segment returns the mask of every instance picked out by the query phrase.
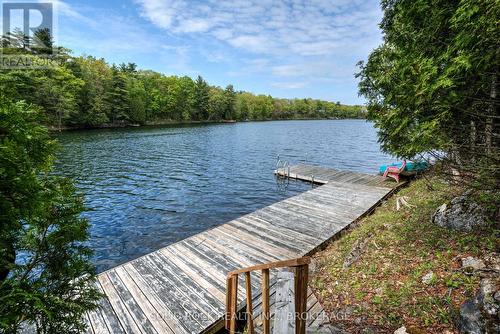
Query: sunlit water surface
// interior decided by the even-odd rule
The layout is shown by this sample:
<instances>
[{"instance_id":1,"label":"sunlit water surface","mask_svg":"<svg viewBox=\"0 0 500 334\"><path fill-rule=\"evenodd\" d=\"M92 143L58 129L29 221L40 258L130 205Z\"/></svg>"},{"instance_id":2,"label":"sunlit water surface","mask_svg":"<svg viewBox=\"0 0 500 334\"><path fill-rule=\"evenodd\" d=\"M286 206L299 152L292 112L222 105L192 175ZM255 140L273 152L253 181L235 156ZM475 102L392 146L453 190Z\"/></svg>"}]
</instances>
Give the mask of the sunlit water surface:
<instances>
[{"instance_id":1,"label":"sunlit water surface","mask_svg":"<svg viewBox=\"0 0 500 334\"><path fill-rule=\"evenodd\" d=\"M95 252L95 263L100 271L132 259L285 198L310 189L311 185L301 182L291 182L285 192L277 186L273 173L278 155L292 163L306 163L376 174L379 165L391 161L389 157L380 152L375 130L371 124L361 120L327 120L321 121L285 121L206 125L78 131L66 132L58 136L62 146L56 166L57 173L73 178L84 197L87 210L84 215L91 223L91 245Z\"/></svg>"}]
</instances>

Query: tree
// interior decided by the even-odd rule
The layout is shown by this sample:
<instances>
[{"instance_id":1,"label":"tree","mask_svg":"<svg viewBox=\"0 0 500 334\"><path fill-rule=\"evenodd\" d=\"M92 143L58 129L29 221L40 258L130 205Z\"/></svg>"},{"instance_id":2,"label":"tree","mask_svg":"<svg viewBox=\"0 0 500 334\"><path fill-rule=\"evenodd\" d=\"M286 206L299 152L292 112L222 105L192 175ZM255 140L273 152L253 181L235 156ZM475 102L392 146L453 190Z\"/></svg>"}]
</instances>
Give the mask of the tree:
<instances>
[{"instance_id":1,"label":"tree","mask_svg":"<svg viewBox=\"0 0 500 334\"><path fill-rule=\"evenodd\" d=\"M498 148L498 108L499 27L500 7L496 1L475 0L451 1L442 0L430 2L426 1L383 0L384 17L381 26L384 33L384 43L372 52L366 64L360 63L360 92L368 99L368 115L379 129L379 140L383 150L402 158L411 158L429 151L441 160L449 171L459 172L463 181L488 189L498 188L499 155Z\"/></svg>"},{"instance_id":2,"label":"tree","mask_svg":"<svg viewBox=\"0 0 500 334\"><path fill-rule=\"evenodd\" d=\"M43 107L47 114L52 120L56 120L59 131L65 121L75 117L75 113L77 113L77 98L80 90L84 83L83 81L75 77L72 72L65 67L56 65L44 71L37 70L33 71L40 74L37 77L36 94L34 95L36 99L35 103Z\"/></svg>"},{"instance_id":3,"label":"tree","mask_svg":"<svg viewBox=\"0 0 500 334\"><path fill-rule=\"evenodd\" d=\"M134 63L130 63L130 62L126 64L125 63L121 63L119 66L121 72L124 72L129 74L133 74L137 72L137 65Z\"/></svg>"},{"instance_id":4,"label":"tree","mask_svg":"<svg viewBox=\"0 0 500 334\"><path fill-rule=\"evenodd\" d=\"M2 37L2 48L8 48L9 53L12 52L16 53L17 52L23 52L23 53L31 51L30 47L31 39L26 35L19 28L15 28L14 31L10 31L5 33Z\"/></svg>"},{"instance_id":5,"label":"tree","mask_svg":"<svg viewBox=\"0 0 500 334\"><path fill-rule=\"evenodd\" d=\"M236 93L235 93L233 85L228 85L225 90L224 93L225 104L224 113L224 118L228 120L232 120L234 118L235 110L235 105Z\"/></svg>"},{"instance_id":6,"label":"tree","mask_svg":"<svg viewBox=\"0 0 500 334\"><path fill-rule=\"evenodd\" d=\"M177 120L187 121L191 119L199 119L199 109L196 108L197 104L200 100L197 101L196 86L192 79L186 76L179 78L175 77L176 81L175 86L177 90L175 105L175 109L177 112ZM208 111L208 99L207 104L204 108Z\"/></svg>"},{"instance_id":7,"label":"tree","mask_svg":"<svg viewBox=\"0 0 500 334\"><path fill-rule=\"evenodd\" d=\"M74 59L68 66L75 75L85 83L79 92L78 101L79 112L70 120L74 125L95 126L101 125L109 121L108 116L111 112L111 106L106 99L106 95L111 86L112 78L112 73L107 63L102 59L97 59L93 57L80 57Z\"/></svg>"},{"instance_id":8,"label":"tree","mask_svg":"<svg viewBox=\"0 0 500 334\"><path fill-rule=\"evenodd\" d=\"M53 40L51 32L49 28L45 28L41 29L35 30L34 37L32 40L33 48L36 52L36 53L43 54L51 54L53 51Z\"/></svg>"},{"instance_id":9,"label":"tree","mask_svg":"<svg viewBox=\"0 0 500 334\"><path fill-rule=\"evenodd\" d=\"M210 89L209 102L210 107L209 112L209 116L207 120L212 121L219 121L224 118L227 108L227 102L225 92L219 87L213 87Z\"/></svg>"},{"instance_id":10,"label":"tree","mask_svg":"<svg viewBox=\"0 0 500 334\"><path fill-rule=\"evenodd\" d=\"M242 92L236 95L235 110L236 118L239 120L245 120L249 119L249 110L248 101L251 95L251 94L246 92Z\"/></svg>"},{"instance_id":11,"label":"tree","mask_svg":"<svg viewBox=\"0 0 500 334\"><path fill-rule=\"evenodd\" d=\"M127 85L128 99L130 107L130 120L137 123L144 124L146 120L146 100L147 96L143 82L131 76L128 80Z\"/></svg>"},{"instance_id":12,"label":"tree","mask_svg":"<svg viewBox=\"0 0 500 334\"><path fill-rule=\"evenodd\" d=\"M209 108L210 88L206 81L200 76L198 76L195 85L195 92L194 105L195 111L194 118L198 120L204 120L208 119L209 113Z\"/></svg>"},{"instance_id":13,"label":"tree","mask_svg":"<svg viewBox=\"0 0 500 334\"><path fill-rule=\"evenodd\" d=\"M107 93L107 101L109 105L109 111L110 115L107 117L112 120L113 124L120 122L126 122L129 118L130 110L130 106L128 102L127 77L126 72L119 70L114 64L111 69L112 73L111 83L111 87Z\"/></svg>"},{"instance_id":14,"label":"tree","mask_svg":"<svg viewBox=\"0 0 500 334\"><path fill-rule=\"evenodd\" d=\"M78 112L78 101L80 89L84 83L82 80L74 76L72 72L66 67L55 65L51 65L44 69L22 70L6 70L0 71L0 88L4 97L8 97L13 100L18 101L23 100L44 109L46 120L51 125L55 124L60 129L65 122L75 117ZM39 56L25 56L33 59Z\"/></svg>"},{"instance_id":15,"label":"tree","mask_svg":"<svg viewBox=\"0 0 500 334\"><path fill-rule=\"evenodd\" d=\"M90 260L91 250L84 244L88 238L88 222L79 217L83 207L81 198L75 194L73 184L68 180L50 174L56 144L50 138L46 128L38 125L39 113L22 102L13 103L0 96L0 302L0 332L16 333L22 323L35 327L38 332L46 333L65 332L78 332L86 328L81 319L84 312L94 308L100 295L92 283L95 278L95 272Z\"/></svg>"},{"instance_id":16,"label":"tree","mask_svg":"<svg viewBox=\"0 0 500 334\"><path fill-rule=\"evenodd\" d=\"M178 90L171 90L170 88L171 79L153 71L142 71L140 76L138 77L143 83L146 95L145 100L145 105L146 117L148 120L165 119L171 119L175 108L175 103L176 95Z\"/></svg>"},{"instance_id":17,"label":"tree","mask_svg":"<svg viewBox=\"0 0 500 334\"><path fill-rule=\"evenodd\" d=\"M70 56L70 50L54 45L49 30L36 31L35 38L29 39L19 29L2 37L2 45L9 48L3 51L15 55L22 54L22 58L35 60L46 59L52 60L43 68L21 69L0 69L0 88L2 93L15 101L24 101L42 108L46 124L60 129L65 126L74 127L98 127L104 125L118 125L143 124L149 121L219 121L223 119L276 119L306 117L313 118L325 117L334 112L326 112L318 106L322 103L328 107L331 103L308 99L294 100L276 99L270 96L257 96L251 93L236 92L231 84L224 89L209 85L200 75L194 82L190 77L167 76L153 71L138 70L136 63L124 63L110 66L104 59L97 59L91 56L81 57ZM351 112L344 114L339 105L338 118L357 114ZM50 53L49 47L58 51L48 57L42 53Z\"/></svg>"}]
</instances>

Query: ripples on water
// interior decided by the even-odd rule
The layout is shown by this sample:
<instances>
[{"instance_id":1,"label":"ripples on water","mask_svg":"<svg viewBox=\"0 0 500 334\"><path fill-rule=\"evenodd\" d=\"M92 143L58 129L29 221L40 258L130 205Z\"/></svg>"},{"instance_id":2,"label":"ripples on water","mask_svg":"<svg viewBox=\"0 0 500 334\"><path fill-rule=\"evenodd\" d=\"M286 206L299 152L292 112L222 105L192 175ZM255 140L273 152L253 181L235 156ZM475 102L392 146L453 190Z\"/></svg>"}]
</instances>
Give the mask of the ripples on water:
<instances>
[{"instance_id":1,"label":"ripples on water","mask_svg":"<svg viewBox=\"0 0 500 334\"><path fill-rule=\"evenodd\" d=\"M310 185L300 182L291 182L285 193L279 191L272 172L278 155L292 163L311 163L334 168L376 173L380 164L391 159L380 152L375 130L370 123L359 120L327 121L288 121L125 129L79 131L63 133L58 137L62 145L56 168L58 173L75 179L78 188L85 196L85 202L88 209L84 214L91 223L91 245L95 251L95 263L100 271L132 259L295 194L310 189Z\"/></svg>"}]
</instances>

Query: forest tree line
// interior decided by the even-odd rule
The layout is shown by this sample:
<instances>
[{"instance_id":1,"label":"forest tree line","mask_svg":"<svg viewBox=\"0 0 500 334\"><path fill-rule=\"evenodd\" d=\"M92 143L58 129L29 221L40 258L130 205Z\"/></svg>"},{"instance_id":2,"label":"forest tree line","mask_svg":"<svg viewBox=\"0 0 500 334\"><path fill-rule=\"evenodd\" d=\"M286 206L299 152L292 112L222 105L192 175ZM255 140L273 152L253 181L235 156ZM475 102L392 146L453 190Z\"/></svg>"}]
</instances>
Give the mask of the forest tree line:
<instances>
[{"instance_id":1,"label":"forest tree line","mask_svg":"<svg viewBox=\"0 0 500 334\"><path fill-rule=\"evenodd\" d=\"M248 92L236 91L231 84L224 88L208 84L200 75L194 80L187 76L170 76L149 70L139 70L134 63L111 65L104 60L89 56L72 57L67 49L59 48L58 61L40 69L0 69L0 87L5 96L14 101L24 101L43 110L46 117L46 123L54 127L93 127L138 124L152 124L171 121L176 122L203 121L246 120L337 118L364 118L363 107L342 105L338 102L331 102L312 99L283 99L265 95L256 95ZM38 57L35 53L30 57Z\"/></svg>"}]
</instances>

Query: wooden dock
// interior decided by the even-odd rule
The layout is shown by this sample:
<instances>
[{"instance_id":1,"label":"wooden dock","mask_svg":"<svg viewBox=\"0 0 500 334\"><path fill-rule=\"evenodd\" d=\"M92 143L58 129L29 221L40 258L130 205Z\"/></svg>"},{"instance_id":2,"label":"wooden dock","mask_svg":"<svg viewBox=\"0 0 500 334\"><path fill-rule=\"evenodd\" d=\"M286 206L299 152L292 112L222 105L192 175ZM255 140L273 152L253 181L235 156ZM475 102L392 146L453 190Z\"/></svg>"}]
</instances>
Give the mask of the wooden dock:
<instances>
[{"instance_id":1,"label":"wooden dock","mask_svg":"<svg viewBox=\"0 0 500 334\"><path fill-rule=\"evenodd\" d=\"M341 171L315 166L298 165L290 168L290 177L323 185L256 211L101 273L98 277L98 286L107 297L102 300L100 309L88 315L89 333L196 333L213 332L222 328L225 309L226 274L233 270L258 264L300 257L311 254L337 233L368 212L393 191L396 182L383 181L381 177L347 171ZM325 314L313 294L309 292L308 311L315 314L308 323L309 328L318 326ZM252 275L252 296L259 296L260 278L258 273ZM241 281L239 288L239 301L244 302L245 289ZM259 303L256 297L254 308L258 314Z\"/></svg>"}]
</instances>

